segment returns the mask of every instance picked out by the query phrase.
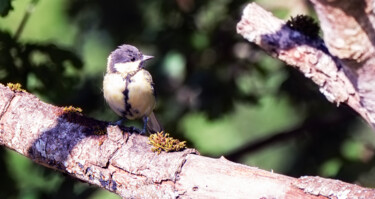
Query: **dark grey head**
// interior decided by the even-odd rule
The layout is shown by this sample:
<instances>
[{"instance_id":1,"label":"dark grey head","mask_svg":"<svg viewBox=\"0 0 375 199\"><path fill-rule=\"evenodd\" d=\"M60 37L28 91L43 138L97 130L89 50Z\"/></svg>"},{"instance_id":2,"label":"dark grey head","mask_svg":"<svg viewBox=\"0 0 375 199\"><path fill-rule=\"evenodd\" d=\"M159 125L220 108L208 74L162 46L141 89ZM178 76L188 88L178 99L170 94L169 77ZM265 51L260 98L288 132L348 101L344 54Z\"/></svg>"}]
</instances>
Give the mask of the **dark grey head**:
<instances>
[{"instance_id":1,"label":"dark grey head","mask_svg":"<svg viewBox=\"0 0 375 199\"><path fill-rule=\"evenodd\" d=\"M137 48L131 45L124 44L124 45L119 46L117 49L112 52L108 58L107 69L107 73L108 71L112 72L116 72L114 65L118 63L124 63L141 61L140 64L140 68L142 65L143 61L150 59L152 56L143 55Z\"/></svg>"}]
</instances>

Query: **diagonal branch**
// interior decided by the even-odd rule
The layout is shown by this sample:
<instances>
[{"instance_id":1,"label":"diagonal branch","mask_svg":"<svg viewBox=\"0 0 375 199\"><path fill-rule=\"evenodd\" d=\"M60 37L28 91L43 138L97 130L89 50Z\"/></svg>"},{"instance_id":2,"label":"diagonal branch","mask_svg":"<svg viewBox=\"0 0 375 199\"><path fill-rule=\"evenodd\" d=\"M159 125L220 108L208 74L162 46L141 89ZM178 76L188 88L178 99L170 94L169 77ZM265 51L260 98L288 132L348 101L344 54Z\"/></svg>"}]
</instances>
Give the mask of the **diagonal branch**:
<instances>
[{"instance_id":1,"label":"diagonal branch","mask_svg":"<svg viewBox=\"0 0 375 199\"><path fill-rule=\"evenodd\" d=\"M360 97L360 102L365 109L372 123L375 123L375 36L375 27L374 0L337 0L333 1L323 0L311 0L320 21L326 44L331 53L339 58L345 64L345 68L356 75L356 79L355 83L356 87L356 91Z\"/></svg>"},{"instance_id":2,"label":"diagonal branch","mask_svg":"<svg viewBox=\"0 0 375 199\"><path fill-rule=\"evenodd\" d=\"M352 70L345 65L336 57L330 54L323 41L319 38L313 39L289 28L285 24L285 22L277 18L254 3L251 3L244 9L242 19L237 25L237 32L249 41L258 45L263 49L274 57L281 60L302 72L307 77L313 80L319 87L321 92L325 95L328 100L337 104L343 103L347 104L356 111L373 127L375 127L374 119L371 113L362 103L357 87L357 79Z\"/></svg>"}]
</instances>

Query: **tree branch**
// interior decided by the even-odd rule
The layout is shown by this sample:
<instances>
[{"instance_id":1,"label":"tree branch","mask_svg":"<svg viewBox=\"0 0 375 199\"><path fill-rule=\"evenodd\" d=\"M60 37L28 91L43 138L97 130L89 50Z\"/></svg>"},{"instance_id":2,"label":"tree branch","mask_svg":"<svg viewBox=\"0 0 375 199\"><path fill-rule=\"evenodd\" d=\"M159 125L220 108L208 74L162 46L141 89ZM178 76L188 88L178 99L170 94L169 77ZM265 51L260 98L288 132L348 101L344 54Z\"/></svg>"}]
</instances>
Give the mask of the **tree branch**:
<instances>
[{"instance_id":1,"label":"tree branch","mask_svg":"<svg viewBox=\"0 0 375 199\"><path fill-rule=\"evenodd\" d=\"M281 60L302 72L307 77L313 80L319 87L321 92L325 95L328 100L337 104L343 103L347 104L356 111L373 127L375 127L375 116L371 108L363 102L363 97L358 87L358 78L357 73L335 56L330 53L323 41L319 38L314 39L293 30L286 26L284 21L277 18L254 3L251 3L244 9L242 19L237 25L237 32L249 41L256 44L274 57Z\"/></svg>"},{"instance_id":2,"label":"tree branch","mask_svg":"<svg viewBox=\"0 0 375 199\"><path fill-rule=\"evenodd\" d=\"M188 149L181 152L163 153L159 155L151 151L151 147L148 143L147 137L122 131L118 126L112 126L107 123L88 118L78 113L66 112L63 108L50 105L42 102L33 95L22 91L14 91L0 84L0 144L12 149L42 165L68 174L87 183L93 184L117 194L125 198L267 198L315 198L338 197L344 194L349 198L360 196L367 198L375 196L375 190L364 188L335 180L326 179L318 177L302 177L298 179L230 162L224 158L214 159L197 155L195 149ZM95 134L106 131L102 136Z\"/></svg>"},{"instance_id":3,"label":"tree branch","mask_svg":"<svg viewBox=\"0 0 375 199\"><path fill-rule=\"evenodd\" d=\"M328 48L332 54L340 58L341 62L345 64L345 68L355 75L355 79L356 91L360 97L360 102L365 109L374 128L375 118L375 46L375 29L374 0L337 0L333 1L321 0L311 0L315 8L321 23L322 30L324 33L324 38Z\"/></svg>"}]
</instances>

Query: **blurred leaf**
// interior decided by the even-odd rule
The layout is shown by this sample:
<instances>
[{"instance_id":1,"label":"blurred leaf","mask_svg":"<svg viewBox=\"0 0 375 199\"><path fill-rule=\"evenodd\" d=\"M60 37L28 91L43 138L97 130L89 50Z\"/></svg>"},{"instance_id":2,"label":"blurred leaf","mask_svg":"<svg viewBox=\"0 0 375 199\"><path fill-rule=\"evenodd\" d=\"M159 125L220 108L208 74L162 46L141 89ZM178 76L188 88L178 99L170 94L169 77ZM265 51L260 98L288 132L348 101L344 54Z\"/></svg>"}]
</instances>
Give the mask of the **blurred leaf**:
<instances>
[{"instance_id":1,"label":"blurred leaf","mask_svg":"<svg viewBox=\"0 0 375 199\"><path fill-rule=\"evenodd\" d=\"M186 135L195 145L200 152L204 154L219 155L230 151L243 144L266 135L270 135L276 130L281 131L282 129L286 129L300 122L303 117L303 114L294 112L287 99L278 97L278 99L272 98L265 98L261 100L259 106L252 105L241 103L236 103L235 107L235 111L221 118L213 120L209 120L208 117L200 113L192 113L188 114L182 119L180 128L186 131Z\"/></svg>"},{"instance_id":2,"label":"blurred leaf","mask_svg":"<svg viewBox=\"0 0 375 199\"><path fill-rule=\"evenodd\" d=\"M10 174L17 183L16 184L20 191L20 195L27 194L27 192L34 192L38 190L42 190L45 192L50 192L56 188L63 180L61 176L55 175L44 175L43 172L44 168L41 166L35 167L35 163L34 163L29 159L23 156L22 156L15 152L7 149L7 160L8 170Z\"/></svg>"},{"instance_id":3,"label":"blurred leaf","mask_svg":"<svg viewBox=\"0 0 375 199\"><path fill-rule=\"evenodd\" d=\"M227 5L231 2L228 0L216 0L215 2L209 1L206 5L202 6L198 13L197 12L195 23L196 21L197 27L197 28L206 31L210 31L215 28L220 21L223 20L228 10L227 9Z\"/></svg>"},{"instance_id":4,"label":"blurred leaf","mask_svg":"<svg viewBox=\"0 0 375 199\"><path fill-rule=\"evenodd\" d=\"M30 15L24 28L19 41L24 42L37 43L49 43L54 44L57 46L71 46L75 44L79 44L80 40L75 40L77 35L77 29L76 25L68 20L68 16L66 16L66 0L57 0L49 1L41 0L17 0L12 3L14 10L5 18L0 21L0 26L2 31L6 31L15 34L26 12L29 8L31 1L35 3L37 2L32 13Z\"/></svg>"},{"instance_id":5,"label":"blurred leaf","mask_svg":"<svg viewBox=\"0 0 375 199\"><path fill-rule=\"evenodd\" d=\"M164 63L162 64L163 68L163 72L169 77L179 81L183 81L186 74L186 61L183 55L177 52L172 52L174 51L170 52L165 56Z\"/></svg>"},{"instance_id":6,"label":"blurred leaf","mask_svg":"<svg viewBox=\"0 0 375 199\"><path fill-rule=\"evenodd\" d=\"M291 166L290 164L294 161L294 157L293 153L296 149L295 143L291 142L284 142L282 143L274 144L271 146L265 149L253 154L247 155L243 158L242 162L246 163L248 165L256 167L259 167L265 170L281 173L285 172L285 170Z\"/></svg>"},{"instance_id":7,"label":"blurred leaf","mask_svg":"<svg viewBox=\"0 0 375 199\"><path fill-rule=\"evenodd\" d=\"M209 45L209 40L206 35L202 33L197 33L197 32L193 34L191 38L191 42L194 48L198 49L196 50L201 50L207 48Z\"/></svg>"},{"instance_id":8,"label":"blurred leaf","mask_svg":"<svg viewBox=\"0 0 375 199\"><path fill-rule=\"evenodd\" d=\"M341 152L343 156L349 160L358 160L362 157L360 156L364 153L362 153L364 150L363 144L359 142L357 142L353 140L347 140L342 144L341 148Z\"/></svg>"},{"instance_id":9,"label":"blurred leaf","mask_svg":"<svg viewBox=\"0 0 375 199\"><path fill-rule=\"evenodd\" d=\"M10 11L14 9L13 8L11 4L11 1L13 0L1 0L0 3L0 16L4 17L7 16Z\"/></svg>"},{"instance_id":10,"label":"blurred leaf","mask_svg":"<svg viewBox=\"0 0 375 199\"><path fill-rule=\"evenodd\" d=\"M106 191L102 190L98 190L93 196L89 197L89 199L120 199L121 197L113 193Z\"/></svg>"},{"instance_id":11,"label":"blurred leaf","mask_svg":"<svg viewBox=\"0 0 375 199\"><path fill-rule=\"evenodd\" d=\"M49 97L48 99L59 103L62 96L66 96L70 89L77 84L79 75L78 71L82 69L83 65L82 61L76 54L71 51L57 47L56 45L50 44L37 44L27 43L25 44L17 43L8 33L0 31L0 54L2 55L0 58L0 72L1 82L16 82L20 83L28 90L37 94L42 94ZM59 92L55 92L56 88Z\"/></svg>"},{"instance_id":12,"label":"blurred leaf","mask_svg":"<svg viewBox=\"0 0 375 199\"><path fill-rule=\"evenodd\" d=\"M338 173L342 165L342 163L339 159L335 158L330 160L329 160L322 164L319 172L321 176L325 177L329 177L336 176Z\"/></svg>"}]
</instances>

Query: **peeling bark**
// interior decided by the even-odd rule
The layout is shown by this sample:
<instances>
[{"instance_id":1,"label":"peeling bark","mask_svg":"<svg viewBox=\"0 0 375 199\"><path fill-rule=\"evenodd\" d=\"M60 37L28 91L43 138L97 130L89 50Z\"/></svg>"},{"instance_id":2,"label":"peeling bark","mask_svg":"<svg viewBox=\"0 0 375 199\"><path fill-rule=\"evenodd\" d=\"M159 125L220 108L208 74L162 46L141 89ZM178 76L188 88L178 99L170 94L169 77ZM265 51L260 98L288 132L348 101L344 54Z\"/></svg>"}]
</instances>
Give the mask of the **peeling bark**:
<instances>
[{"instance_id":1,"label":"peeling bark","mask_svg":"<svg viewBox=\"0 0 375 199\"><path fill-rule=\"evenodd\" d=\"M13 91L0 84L0 144L18 152L37 163L61 172L67 173L73 177L113 192L124 198L332 198L344 195L350 198L362 197L367 198L375 198L375 190L361 187L336 180L332 180L315 177L308 177L294 178L231 162L224 158L216 159L201 156L193 149L187 149L181 152L174 152L157 154L152 152L146 136L124 132L121 128L74 113L64 113L63 108L50 105L42 102L33 95L28 93ZM99 128L104 128L107 133L103 135L95 135Z\"/></svg>"}]
</instances>

